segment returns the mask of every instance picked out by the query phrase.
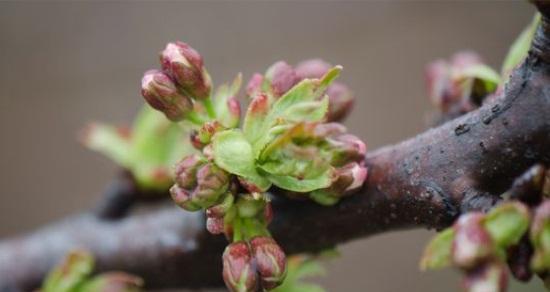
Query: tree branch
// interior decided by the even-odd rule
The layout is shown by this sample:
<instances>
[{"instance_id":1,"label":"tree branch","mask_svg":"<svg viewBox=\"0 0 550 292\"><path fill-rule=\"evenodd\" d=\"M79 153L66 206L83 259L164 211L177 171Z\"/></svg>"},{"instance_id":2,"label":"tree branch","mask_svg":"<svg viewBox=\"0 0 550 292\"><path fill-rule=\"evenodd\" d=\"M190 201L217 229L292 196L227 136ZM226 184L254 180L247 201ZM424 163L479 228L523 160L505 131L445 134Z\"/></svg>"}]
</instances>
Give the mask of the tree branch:
<instances>
[{"instance_id":1,"label":"tree branch","mask_svg":"<svg viewBox=\"0 0 550 292\"><path fill-rule=\"evenodd\" d=\"M270 227L276 240L290 253L318 250L351 240L391 230L422 227L441 228L448 226L460 213L474 209L488 210L500 199L499 195L512 185L512 180L536 163L550 164L550 66L548 62L548 25L545 19L534 41L534 48L523 65L515 70L503 96L474 111L397 145L386 147L368 154L366 161L369 168L369 177L362 191L332 207L325 207L303 201L297 202L277 197L274 201L275 220ZM78 247L86 248L96 256L99 271L122 270L144 277L148 288L169 287L202 287L221 285L221 254L226 241L220 236L213 236L205 232L203 214L185 212L174 207L169 207L142 215L132 215L116 221L107 221L90 214L73 217L26 236L0 242L0 291L28 291L37 287L46 272L69 250Z\"/></svg>"}]
</instances>

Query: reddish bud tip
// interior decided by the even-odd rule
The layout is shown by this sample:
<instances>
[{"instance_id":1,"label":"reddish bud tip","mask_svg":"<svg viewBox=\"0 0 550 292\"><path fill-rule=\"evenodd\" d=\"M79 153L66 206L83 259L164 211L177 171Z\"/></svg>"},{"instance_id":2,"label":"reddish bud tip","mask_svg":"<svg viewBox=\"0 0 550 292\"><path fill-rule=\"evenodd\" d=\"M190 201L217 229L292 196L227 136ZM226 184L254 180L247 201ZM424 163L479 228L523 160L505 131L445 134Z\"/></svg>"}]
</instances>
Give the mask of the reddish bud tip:
<instances>
[{"instance_id":1,"label":"reddish bud tip","mask_svg":"<svg viewBox=\"0 0 550 292\"><path fill-rule=\"evenodd\" d=\"M339 121L343 120L351 111L354 101L354 95L350 89L345 85L341 83L336 82L329 86L326 93L329 97L329 108L327 116L327 122Z\"/></svg>"},{"instance_id":2,"label":"reddish bud tip","mask_svg":"<svg viewBox=\"0 0 550 292\"><path fill-rule=\"evenodd\" d=\"M259 286L256 268L251 252L247 243L243 241L238 241L227 246L222 256L223 266L223 279L229 291L236 292L253 292L257 291Z\"/></svg>"},{"instance_id":3,"label":"reddish bud tip","mask_svg":"<svg viewBox=\"0 0 550 292\"><path fill-rule=\"evenodd\" d=\"M187 113L192 110L192 104L189 98L179 93L175 85L169 76L158 70L149 70L143 76L141 85L142 89L141 90L142 95L150 106L164 113L167 117L169 119L173 121L178 121L184 119Z\"/></svg>"},{"instance_id":4,"label":"reddish bud tip","mask_svg":"<svg viewBox=\"0 0 550 292\"><path fill-rule=\"evenodd\" d=\"M280 285L283 281L286 275L286 255L277 243L270 237L255 237L250 241L250 245L253 256L256 261L257 268L260 275L262 286L265 289L270 290Z\"/></svg>"},{"instance_id":5,"label":"reddish bud tip","mask_svg":"<svg viewBox=\"0 0 550 292\"><path fill-rule=\"evenodd\" d=\"M290 65L283 61L279 61L272 65L268 70L265 77L269 80L274 94L277 97L281 96L294 86L300 80L296 74L295 70Z\"/></svg>"},{"instance_id":6,"label":"reddish bud tip","mask_svg":"<svg viewBox=\"0 0 550 292\"><path fill-rule=\"evenodd\" d=\"M477 213L473 212L462 215L454 225L455 233L455 237L452 244L452 257L454 264L459 267L468 269L473 267L491 257L494 251L494 245L490 235L484 227L482 222L484 217L483 213Z\"/></svg>"},{"instance_id":7,"label":"reddish bud tip","mask_svg":"<svg viewBox=\"0 0 550 292\"><path fill-rule=\"evenodd\" d=\"M299 63L296 67L296 75L301 79L310 78L319 79L325 75L332 67L331 64L321 59L309 59L311 60L306 60Z\"/></svg>"},{"instance_id":8,"label":"reddish bud tip","mask_svg":"<svg viewBox=\"0 0 550 292\"><path fill-rule=\"evenodd\" d=\"M197 99L204 99L209 97L211 89L211 80L203 65L203 61L201 55L191 47L185 43L179 41L174 43L168 43L166 47L160 54L160 59L163 70L169 74L176 82L181 89Z\"/></svg>"},{"instance_id":9,"label":"reddish bud tip","mask_svg":"<svg viewBox=\"0 0 550 292\"><path fill-rule=\"evenodd\" d=\"M250 80L249 81L246 87L246 93L249 97L253 97L258 93L261 91L261 87L263 82L263 77L262 75L258 73L254 73Z\"/></svg>"}]
</instances>

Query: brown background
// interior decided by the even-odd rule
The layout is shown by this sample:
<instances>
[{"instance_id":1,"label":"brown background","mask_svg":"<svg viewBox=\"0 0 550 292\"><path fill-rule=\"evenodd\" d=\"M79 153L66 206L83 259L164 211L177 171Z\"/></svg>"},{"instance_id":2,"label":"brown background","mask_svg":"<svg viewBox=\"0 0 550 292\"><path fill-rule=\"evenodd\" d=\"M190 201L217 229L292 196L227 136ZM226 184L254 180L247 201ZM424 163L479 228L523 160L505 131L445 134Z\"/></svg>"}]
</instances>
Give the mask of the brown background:
<instances>
[{"instance_id":1,"label":"brown background","mask_svg":"<svg viewBox=\"0 0 550 292\"><path fill-rule=\"evenodd\" d=\"M425 116L430 110L423 86L423 66L430 60L447 56L460 49L473 49L481 53L490 64L498 68L509 44L530 19L534 9L525 2L447 2L443 3L327 2L208 2L72 3L0 3L0 186L0 238L32 229L47 222L90 207L117 168L108 160L84 149L75 141L76 132L89 120L128 122L142 102L139 92L139 82L142 72L157 65L157 52L170 40L185 40L201 52L215 81L228 81L240 70L248 77L255 71L263 71L270 63L283 58L293 63L309 57L321 57L344 66L343 78L357 93L358 99L353 115L347 122L351 131L366 139L371 149L409 137L425 128ZM331 291L457 291L459 277L452 271L418 273L417 263L421 250L432 233L424 231L409 231L383 235L347 244L341 248L342 257L329 263L329 276L320 280ZM513 285L512 291L542 291L540 281L528 286Z\"/></svg>"}]
</instances>

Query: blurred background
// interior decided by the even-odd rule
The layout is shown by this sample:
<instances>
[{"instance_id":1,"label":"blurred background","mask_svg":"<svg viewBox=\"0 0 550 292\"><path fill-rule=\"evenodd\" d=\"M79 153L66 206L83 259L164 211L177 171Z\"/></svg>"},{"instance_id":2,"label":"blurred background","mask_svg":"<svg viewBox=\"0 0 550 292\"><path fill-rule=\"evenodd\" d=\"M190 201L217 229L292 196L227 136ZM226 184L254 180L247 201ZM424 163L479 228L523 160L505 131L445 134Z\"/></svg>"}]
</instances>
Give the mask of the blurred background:
<instances>
[{"instance_id":1,"label":"blurred background","mask_svg":"<svg viewBox=\"0 0 550 292\"><path fill-rule=\"evenodd\" d=\"M202 53L207 67L217 84L231 80L238 71L248 78L255 71L263 72L272 62L285 58L291 64L312 57L320 57L345 67L342 78L357 94L356 108L346 123L352 132L365 139L372 149L415 135L426 128L426 116L432 110L424 92L423 67L430 60L446 57L461 49L477 50L497 71L510 44L532 17L535 9L524 1L512 2L312 2L308 1L292 2L161 2L62 2L48 3L0 2L0 187L0 238L31 230L72 213L89 209L98 200L103 189L117 171L116 166L102 156L84 149L77 141L76 134L87 123L95 120L118 123L129 123L143 102L138 89L144 70L159 67L157 54L168 41L185 40ZM419 273L417 265L421 253L432 232L415 230L381 235L345 244L340 249L343 256L328 263L328 276L318 280L330 291L458 291L459 275L451 271ZM529 286L513 284L511 291L543 291L540 281L535 278Z\"/></svg>"}]
</instances>

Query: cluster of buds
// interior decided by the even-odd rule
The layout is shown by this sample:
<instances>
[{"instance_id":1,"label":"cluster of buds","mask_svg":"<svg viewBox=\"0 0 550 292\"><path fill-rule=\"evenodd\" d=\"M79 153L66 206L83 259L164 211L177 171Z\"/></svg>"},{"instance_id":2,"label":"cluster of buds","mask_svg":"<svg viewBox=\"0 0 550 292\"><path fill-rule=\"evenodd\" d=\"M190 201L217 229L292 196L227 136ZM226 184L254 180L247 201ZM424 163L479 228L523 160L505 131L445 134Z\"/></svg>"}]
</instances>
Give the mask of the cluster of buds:
<instances>
[{"instance_id":1,"label":"cluster of buds","mask_svg":"<svg viewBox=\"0 0 550 292\"><path fill-rule=\"evenodd\" d=\"M169 120L176 121L180 121L187 118L194 119L195 111L198 107L194 106L194 101L202 101L208 108L211 91L211 80L209 75L204 67L201 55L187 44L178 41L173 43L168 43L166 47L160 54L160 62L162 66L162 70L150 70L145 73L142 79L141 90L143 96L148 103L154 108L164 113Z\"/></svg>"},{"instance_id":2,"label":"cluster of buds","mask_svg":"<svg viewBox=\"0 0 550 292\"><path fill-rule=\"evenodd\" d=\"M264 76L258 73L254 73L247 86L247 95L252 98L259 94L267 92L275 98L279 98L302 80L307 79L320 79L334 66L320 59L311 59L299 63L295 68L283 61L275 62L267 71ZM354 100L354 94L345 84L338 82L334 82L328 86L325 93L329 96L329 109L326 117L328 122L339 121L343 120L350 112L352 108Z\"/></svg>"},{"instance_id":3,"label":"cluster of buds","mask_svg":"<svg viewBox=\"0 0 550 292\"><path fill-rule=\"evenodd\" d=\"M472 292L477 291L506 291L508 275L505 260L507 252L523 243L522 239L528 231L531 218L531 212L527 206L519 202L510 202L499 205L486 214L479 212L468 213L460 216L453 226L443 231L432 240L426 249L421 262L421 269L435 269L453 265L465 273L463 285L466 291Z\"/></svg>"},{"instance_id":4,"label":"cluster of buds","mask_svg":"<svg viewBox=\"0 0 550 292\"><path fill-rule=\"evenodd\" d=\"M470 52L463 52L453 55L450 61L438 60L431 63L427 66L425 74L427 90L432 103L440 109L443 113L452 112L464 113L472 110L480 106L486 97L494 93L497 89L500 79L499 75L490 68L483 64L482 60L477 54Z\"/></svg>"},{"instance_id":5,"label":"cluster of buds","mask_svg":"<svg viewBox=\"0 0 550 292\"><path fill-rule=\"evenodd\" d=\"M270 237L262 236L258 236L246 241L238 241L227 246L222 257L223 261L223 279L230 291L240 292L253 291L258 291L260 287L265 290L270 290L280 285L286 276L286 258L285 254L278 244Z\"/></svg>"},{"instance_id":6,"label":"cluster of buds","mask_svg":"<svg viewBox=\"0 0 550 292\"><path fill-rule=\"evenodd\" d=\"M266 196L258 193L251 194L240 194L236 196L228 193L220 203L206 209L208 231L214 234L223 233L229 241L233 242L226 249L222 257L223 261L223 278L229 291L257 291L260 287L264 290L270 290L280 285L284 280L286 273L286 256L282 249L269 234L267 227L273 218L271 204Z\"/></svg>"},{"instance_id":7,"label":"cluster of buds","mask_svg":"<svg viewBox=\"0 0 550 292\"><path fill-rule=\"evenodd\" d=\"M296 181L313 178L327 171L331 171L330 182L327 186L308 192L309 197L321 204L332 205L343 197L353 193L362 186L367 177L367 169L364 163L366 148L365 143L355 136L347 133L345 127L340 124L334 123L323 124L319 123L300 123L281 134L268 145L261 156L260 167L274 177L279 176L295 177ZM291 197L300 196L295 192L288 192Z\"/></svg>"},{"instance_id":8,"label":"cluster of buds","mask_svg":"<svg viewBox=\"0 0 550 292\"><path fill-rule=\"evenodd\" d=\"M173 200L182 208L189 211L194 211L210 207L218 201L222 195L228 191L230 184L230 175L225 171L203 157L199 154L194 154L186 157L176 165L175 184L170 190Z\"/></svg>"},{"instance_id":9,"label":"cluster of buds","mask_svg":"<svg viewBox=\"0 0 550 292\"><path fill-rule=\"evenodd\" d=\"M281 284L286 274L286 259L283 251L271 236L267 228L273 217L270 200L266 192L273 184L289 193L310 198L325 205L334 204L341 198L360 188L366 179L367 170L364 164L366 146L358 137L346 133L345 127L332 121L341 121L351 111L354 95L344 84L333 82L342 69L339 65L334 67L321 60L308 60L293 67L282 61L276 63L268 69L265 75L254 74L245 91L252 99L241 129L235 129L239 124L241 112L236 96L241 85L240 74L232 84L220 86L215 94L211 94L212 83L199 53L185 43L175 42L167 45L160 58L162 69L147 71L142 81L142 94L151 107L162 112L172 121L190 120L190 144L201 152L185 156L175 167L175 183L170 190L172 198L178 206L189 211L204 211L206 215L206 229L213 234L224 234L230 243L223 255L223 277L230 291L256 291L260 288L270 290Z\"/></svg>"}]
</instances>

